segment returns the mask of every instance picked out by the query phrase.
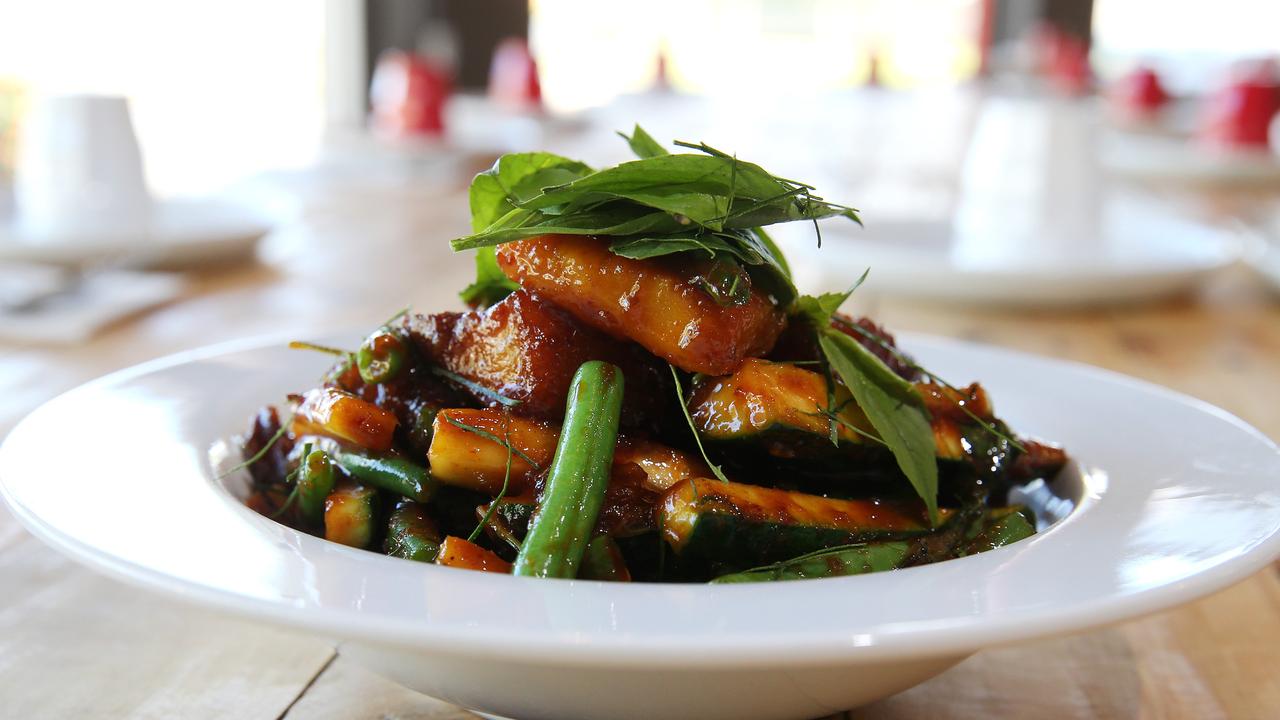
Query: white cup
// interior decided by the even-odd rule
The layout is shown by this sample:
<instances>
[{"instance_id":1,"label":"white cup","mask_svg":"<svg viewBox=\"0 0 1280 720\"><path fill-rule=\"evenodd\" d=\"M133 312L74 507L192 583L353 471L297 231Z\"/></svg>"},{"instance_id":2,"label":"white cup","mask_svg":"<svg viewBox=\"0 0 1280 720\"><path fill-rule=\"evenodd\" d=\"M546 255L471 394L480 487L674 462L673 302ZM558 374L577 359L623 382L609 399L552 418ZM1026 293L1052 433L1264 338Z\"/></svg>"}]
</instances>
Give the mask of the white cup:
<instances>
[{"instance_id":1,"label":"white cup","mask_svg":"<svg viewBox=\"0 0 1280 720\"><path fill-rule=\"evenodd\" d=\"M23 130L15 173L15 218L24 235L44 241L112 237L143 233L150 220L152 201L145 182L141 155L125 97L113 96L65 95L40 98L34 103Z\"/></svg>"}]
</instances>

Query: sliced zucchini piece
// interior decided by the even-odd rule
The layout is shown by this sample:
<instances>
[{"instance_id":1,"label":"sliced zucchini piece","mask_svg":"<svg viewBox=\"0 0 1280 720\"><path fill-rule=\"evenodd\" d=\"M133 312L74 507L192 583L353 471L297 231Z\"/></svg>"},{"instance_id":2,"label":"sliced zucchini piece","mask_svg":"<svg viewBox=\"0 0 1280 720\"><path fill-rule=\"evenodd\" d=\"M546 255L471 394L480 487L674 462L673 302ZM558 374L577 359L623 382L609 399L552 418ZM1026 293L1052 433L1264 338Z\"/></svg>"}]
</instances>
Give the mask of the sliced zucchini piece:
<instances>
[{"instance_id":1,"label":"sliced zucchini piece","mask_svg":"<svg viewBox=\"0 0 1280 720\"><path fill-rule=\"evenodd\" d=\"M437 413L428 457L432 477L444 483L493 495L501 489L506 472L507 450L505 440L508 436L513 450L509 494L517 494L527 489L540 471L549 467L560 433L560 425L511 415L499 408L483 409L445 409ZM649 441L620 438L613 457L615 475L619 466L636 465L644 474L644 484L648 489L661 492L680 480L710 474L705 464L678 450Z\"/></svg>"},{"instance_id":2,"label":"sliced zucchini piece","mask_svg":"<svg viewBox=\"0 0 1280 720\"><path fill-rule=\"evenodd\" d=\"M914 501L843 500L747 484L721 482L709 479L695 479L673 486L663 499L663 532L668 542L679 555L738 569L780 561L835 546L879 540L906 539L935 531L929 526L922 503ZM944 523L956 514L952 509L939 511Z\"/></svg>"},{"instance_id":3,"label":"sliced zucchini piece","mask_svg":"<svg viewBox=\"0 0 1280 720\"><path fill-rule=\"evenodd\" d=\"M864 477L876 485L899 486L908 493L889 451L843 385L837 385L833 398L828 398L828 382L822 374L795 364L749 359L731 376L700 379L695 385L689 409L703 440L748 475L786 470L804 477ZM991 428L1008 437L1003 425L993 417L984 391L977 384L958 392L929 382L916 385L929 411L938 459L945 467L949 464L974 470L981 478L996 477L1011 465L1017 450ZM832 443L833 428L839 444Z\"/></svg>"},{"instance_id":4,"label":"sliced zucchini piece","mask_svg":"<svg viewBox=\"0 0 1280 720\"><path fill-rule=\"evenodd\" d=\"M558 439L558 426L551 423L513 416L500 409L444 409L435 416L428 458L432 476L444 483L493 495L501 490L506 471L508 453L506 444L508 437L512 448L510 483L507 492L517 493L528 487L534 476L549 465Z\"/></svg>"},{"instance_id":5,"label":"sliced zucchini piece","mask_svg":"<svg viewBox=\"0 0 1280 720\"><path fill-rule=\"evenodd\" d=\"M290 429L295 436L310 435L321 435L376 452L385 452L391 448L398 422L394 414L345 391L332 387L313 389L305 394L294 413Z\"/></svg>"},{"instance_id":6,"label":"sliced zucchini piece","mask_svg":"<svg viewBox=\"0 0 1280 720\"><path fill-rule=\"evenodd\" d=\"M376 489L358 484L341 484L326 498L324 514L325 539L353 547L364 549L370 547L375 537L375 525L378 512L378 493Z\"/></svg>"}]
</instances>

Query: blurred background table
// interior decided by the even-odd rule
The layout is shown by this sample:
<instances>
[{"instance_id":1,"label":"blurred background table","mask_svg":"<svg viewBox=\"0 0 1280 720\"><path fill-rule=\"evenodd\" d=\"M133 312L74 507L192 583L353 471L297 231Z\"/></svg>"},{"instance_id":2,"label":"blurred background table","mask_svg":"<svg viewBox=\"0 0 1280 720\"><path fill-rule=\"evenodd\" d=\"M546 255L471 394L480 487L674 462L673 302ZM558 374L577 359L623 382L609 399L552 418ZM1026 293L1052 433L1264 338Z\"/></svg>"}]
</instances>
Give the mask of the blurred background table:
<instances>
[{"instance_id":1,"label":"blurred background table","mask_svg":"<svg viewBox=\"0 0 1280 720\"><path fill-rule=\"evenodd\" d=\"M462 718L468 713L397 687L347 663L326 643L196 609L101 577L59 555L23 531L10 515L0 513L0 716L19 718L90 716L276 718ZM261 252L269 261L197 275L183 299L147 315L122 321L89 343L62 351L0 345L0 436L39 402L88 379L153 357L227 339L292 330L301 338L336 327L371 326L401 307L435 308L456 305L455 291L471 273L470 258L449 254L445 240L465 230L467 221L461 186L342 189L310 200L297 220L269 236ZM848 716L871 718L983 718L1008 715L1086 718L1272 718L1280 700L1280 583L1274 568L1213 597L1148 619L1075 637L983 652L929 683ZM1280 379L1280 305L1242 271L1227 271L1193 295L1138 308L1056 312L952 308L877 299L854 308L874 315L892 328L946 335L1104 366L1189 393L1234 412L1272 437L1280 437L1280 407L1273 398Z\"/></svg>"}]
</instances>

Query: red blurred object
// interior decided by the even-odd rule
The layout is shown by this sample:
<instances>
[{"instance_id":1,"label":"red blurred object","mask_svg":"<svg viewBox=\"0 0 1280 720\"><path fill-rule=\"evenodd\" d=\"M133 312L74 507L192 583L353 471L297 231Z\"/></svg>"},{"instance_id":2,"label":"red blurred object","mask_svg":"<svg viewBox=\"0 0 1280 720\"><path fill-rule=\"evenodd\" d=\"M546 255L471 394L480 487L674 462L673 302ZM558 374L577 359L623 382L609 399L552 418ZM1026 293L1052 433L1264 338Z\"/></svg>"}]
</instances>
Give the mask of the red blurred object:
<instances>
[{"instance_id":1,"label":"red blurred object","mask_svg":"<svg viewBox=\"0 0 1280 720\"><path fill-rule=\"evenodd\" d=\"M516 109L533 109L541 107L541 92L536 61L533 57L525 40L518 37L510 37L501 41L496 47L490 68L489 85L488 90L490 98L497 104Z\"/></svg>"},{"instance_id":2,"label":"red blurred object","mask_svg":"<svg viewBox=\"0 0 1280 720\"><path fill-rule=\"evenodd\" d=\"M1118 81L1112 89L1111 98L1117 110L1125 116L1136 119L1149 119L1160 111L1171 99L1155 70L1147 66L1140 66Z\"/></svg>"},{"instance_id":3,"label":"red blurred object","mask_svg":"<svg viewBox=\"0 0 1280 720\"><path fill-rule=\"evenodd\" d=\"M1271 121L1280 111L1280 84L1274 64L1260 63L1233 78L1225 87L1213 94L1209 101L1201 135L1205 141L1215 145L1234 147L1266 147L1268 143L1268 132Z\"/></svg>"},{"instance_id":4,"label":"red blurred object","mask_svg":"<svg viewBox=\"0 0 1280 720\"><path fill-rule=\"evenodd\" d=\"M414 54L398 50L388 50L380 56L372 80L370 92L374 126L379 132L394 136L440 136L444 130L443 109L452 92L452 77L443 65Z\"/></svg>"},{"instance_id":5,"label":"red blurred object","mask_svg":"<svg viewBox=\"0 0 1280 720\"><path fill-rule=\"evenodd\" d=\"M1059 32L1049 67L1049 76L1054 85L1060 90L1068 94L1075 95L1083 94L1090 86L1092 76L1088 58L1089 50L1087 44L1082 39Z\"/></svg>"},{"instance_id":6,"label":"red blurred object","mask_svg":"<svg viewBox=\"0 0 1280 720\"><path fill-rule=\"evenodd\" d=\"M663 92L671 89L668 66L668 51L665 44L659 48L655 66L655 78L653 86L654 91Z\"/></svg>"}]
</instances>

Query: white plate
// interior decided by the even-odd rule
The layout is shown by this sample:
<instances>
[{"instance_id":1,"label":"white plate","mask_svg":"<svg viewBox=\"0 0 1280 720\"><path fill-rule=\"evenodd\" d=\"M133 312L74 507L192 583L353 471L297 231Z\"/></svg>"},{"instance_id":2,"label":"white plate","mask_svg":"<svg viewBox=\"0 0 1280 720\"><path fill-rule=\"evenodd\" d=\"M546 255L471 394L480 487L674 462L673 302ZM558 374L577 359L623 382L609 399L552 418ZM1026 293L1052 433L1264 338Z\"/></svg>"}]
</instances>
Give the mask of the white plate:
<instances>
[{"instance_id":1,"label":"white plate","mask_svg":"<svg viewBox=\"0 0 1280 720\"><path fill-rule=\"evenodd\" d=\"M868 267L872 271L865 292L937 301L1048 307L1087 306L1152 300L1191 289L1207 275L1236 261L1241 255L1241 241L1232 233L1168 212L1167 206L1131 198L1105 203L1096 221L1087 227L1046 224L1042 233L1010 231L1008 215L991 219L995 227L958 230L951 222L867 221L865 227L831 221L824 224L822 249L817 251L811 227L778 229L803 285L822 291L843 290Z\"/></svg>"},{"instance_id":2,"label":"white plate","mask_svg":"<svg viewBox=\"0 0 1280 720\"><path fill-rule=\"evenodd\" d=\"M186 353L109 376L50 401L15 428L0 449L0 488L11 509L33 533L83 562L136 584L269 623L298 627L340 640L342 653L414 688L467 707L514 718L799 718L820 716L897 692L940 672L980 648L1095 627L1181 604L1236 582L1264 567L1280 549L1280 450L1261 434L1221 410L1160 388L1100 370L941 339L908 336L903 343L933 369L957 382L978 377L989 387L1002 416L1020 431L1060 441L1090 470L1059 480L1080 505L1069 517L1028 541L980 555L923 567L853 578L735 586L618 584L528 579L435 567L343 547L290 530L241 506L212 476L206 450L219 439L241 430L254 408L312 383L327 360L256 342Z\"/></svg>"},{"instance_id":3,"label":"white plate","mask_svg":"<svg viewBox=\"0 0 1280 720\"><path fill-rule=\"evenodd\" d=\"M171 200L156 203L150 216L137 221L70 233L51 233L25 227L14 217L7 219L0 217L0 261L8 261L89 266L106 263L115 266L181 268L242 260L251 256L260 238L268 232L270 226L255 214L238 206L211 201Z\"/></svg>"}]
</instances>

